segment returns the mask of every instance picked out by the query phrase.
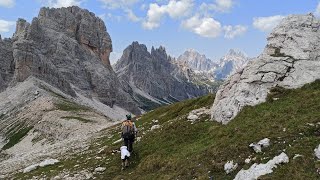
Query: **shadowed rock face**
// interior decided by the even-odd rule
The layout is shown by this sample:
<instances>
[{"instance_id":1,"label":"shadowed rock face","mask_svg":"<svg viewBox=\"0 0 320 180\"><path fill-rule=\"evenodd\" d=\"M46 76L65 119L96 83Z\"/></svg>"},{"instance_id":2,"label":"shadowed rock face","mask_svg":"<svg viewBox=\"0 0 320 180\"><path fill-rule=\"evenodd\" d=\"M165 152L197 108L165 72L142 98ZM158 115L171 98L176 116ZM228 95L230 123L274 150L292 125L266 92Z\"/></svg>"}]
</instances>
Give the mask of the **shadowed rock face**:
<instances>
[{"instance_id":1,"label":"shadowed rock face","mask_svg":"<svg viewBox=\"0 0 320 180\"><path fill-rule=\"evenodd\" d=\"M1 36L0 38L0 92L4 90L4 89L8 87L8 85L12 79L14 71L14 62L12 52L12 41L9 39L1 40Z\"/></svg>"},{"instance_id":2,"label":"shadowed rock face","mask_svg":"<svg viewBox=\"0 0 320 180\"><path fill-rule=\"evenodd\" d=\"M139 115L140 112L135 103L127 93L123 91L120 83L109 62L109 56L112 49L112 43L103 21L92 13L78 7L70 7L66 8L41 8L38 17L33 19L31 24L22 19L18 20L15 34L10 42L5 46L1 45L0 53L8 53L7 58L0 57L0 61L4 60L10 65L10 51L11 51L14 67L14 73L11 85L21 82L32 76L40 79L60 89L69 95L76 96L76 92L80 93L88 97L93 97L110 106L117 105ZM3 88L2 84L7 84L10 76L3 77L3 73L1 73L0 84ZM9 65L6 65L7 70ZM10 50L10 43L12 44Z\"/></svg>"},{"instance_id":3,"label":"shadowed rock face","mask_svg":"<svg viewBox=\"0 0 320 180\"><path fill-rule=\"evenodd\" d=\"M160 47L156 49L152 47L151 52L148 51L146 46L137 42L134 42L124 50L123 55L114 67L117 74L122 84L126 86L126 90L133 93L138 89L146 93L147 95L157 99L169 102L176 101L180 101L189 98L200 96L208 93L207 89L188 82L188 80L181 71L177 65L173 63L173 59L169 56L168 56L164 47Z\"/></svg>"},{"instance_id":4,"label":"shadowed rock face","mask_svg":"<svg viewBox=\"0 0 320 180\"><path fill-rule=\"evenodd\" d=\"M217 94L212 109L212 118L217 121L221 122L225 124L232 120L244 106L251 106L256 105L265 101L268 93L271 88L277 86L288 88L297 88L314 81L320 78L320 50L319 46L320 40L320 21L311 14L307 15L300 15L290 16L283 20L279 26L275 28L268 38L268 43L264 51L259 57L252 61L245 67L243 71L237 73L230 77L220 89Z\"/></svg>"}]
</instances>

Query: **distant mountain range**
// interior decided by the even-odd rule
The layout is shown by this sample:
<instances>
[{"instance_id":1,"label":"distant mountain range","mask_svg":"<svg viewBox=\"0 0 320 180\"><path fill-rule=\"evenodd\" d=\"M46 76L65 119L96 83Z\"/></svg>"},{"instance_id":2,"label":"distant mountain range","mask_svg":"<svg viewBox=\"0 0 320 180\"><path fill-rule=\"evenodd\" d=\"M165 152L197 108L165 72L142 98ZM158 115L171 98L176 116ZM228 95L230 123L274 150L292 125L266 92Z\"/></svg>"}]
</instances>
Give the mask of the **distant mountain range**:
<instances>
[{"instance_id":1,"label":"distant mountain range","mask_svg":"<svg viewBox=\"0 0 320 180\"><path fill-rule=\"evenodd\" d=\"M216 80L223 80L225 79L232 74L233 74L246 66L250 59L246 54L239 50L230 49L229 52L218 61L214 61L208 58L204 55L201 55L200 53L193 49L189 49L177 58L177 61L183 63L187 65L198 74L204 74L213 81Z\"/></svg>"},{"instance_id":2,"label":"distant mountain range","mask_svg":"<svg viewBox=\"0 0 320 180\"><path fill-rule=\"evenodd\" d=\"M204 95L210 92L214 92L224 79L243 68L250 59L243 52L231 49L227 54L218 61L215 62L193 49L189 49L177 58L174 58L168 55L165 48L161 46L157 48L152 47L149 53L147 46L138 42L134 42L124 50L122 56L113 67L124 89L137 103L141 109L150 110L162 104L166 104Z\"/></svg>"}]
</instances>

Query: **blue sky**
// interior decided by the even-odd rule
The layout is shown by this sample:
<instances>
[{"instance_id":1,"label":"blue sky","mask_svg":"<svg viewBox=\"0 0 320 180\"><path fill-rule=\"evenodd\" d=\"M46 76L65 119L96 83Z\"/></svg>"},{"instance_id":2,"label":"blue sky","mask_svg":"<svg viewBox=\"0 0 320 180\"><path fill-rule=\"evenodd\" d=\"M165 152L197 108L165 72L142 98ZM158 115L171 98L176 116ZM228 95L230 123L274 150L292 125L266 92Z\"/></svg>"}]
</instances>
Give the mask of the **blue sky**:
<instances>
[{"instance_id":1,"label":"blue sky","mask_svg":"<svg viewBox=\"0 0 320 180\"><path fill-rule=\"evenodd\" d=\"M187 49L192 48L212 59L217 59L224 55L231 48L242 50L252 57L259 55L262 51L266 43L266 38L272 29L286 16L290 14L302 14L311 13L320 14L320 9L319 0L202 0L100 0L0 0L0 34L4 37L11 37L15 28L15 21L19 18L23 18L30 22L38 13L41 6L58 7L77 5L93 12L104 20L108 31L113 41L114 50L111 61L114 61L121 56L123 50L135 40L147 45L149 49L153 46L157 47L161 45L165 46L169 54L176 57L181 54Z\"/></svg>"}]
</instances>

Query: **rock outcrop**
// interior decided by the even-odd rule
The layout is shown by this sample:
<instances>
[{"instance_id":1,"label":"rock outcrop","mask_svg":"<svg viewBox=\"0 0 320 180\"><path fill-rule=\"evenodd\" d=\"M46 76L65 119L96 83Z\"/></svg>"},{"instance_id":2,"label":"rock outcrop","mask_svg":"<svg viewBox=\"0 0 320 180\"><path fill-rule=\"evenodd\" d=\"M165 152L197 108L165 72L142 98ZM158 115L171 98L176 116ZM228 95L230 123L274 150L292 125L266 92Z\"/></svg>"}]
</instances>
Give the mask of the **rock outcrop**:
<instances>
[{"instance_id":1,"label":"rock outcrop","mask_svg":"<svg viewBox=\"0 0 320 180\"><path fill-rule=\"evenodd\" d=\"M17 20L16 32L11 40L0 41L1 45L0 55L4 54L4 56L0 56L0 62L5 61L5 66L2 67L0 75L0 90L4 90L11 79L10 85L14 86L16 84L24 81L31 76L35 77L48 83L58 88L64 92L74 97L79 93L89 98L93 98L111 107L115 105L119 106L133 113L139 114L140 111L133 100L131 99L130 95L124 92L118 79L109 62L109 56L112 49L112 42L103 21L87 10L82 9L76 6L65 8L41 8L38 16L29 23L22 19Z\"/></svg>"},{"instance_id":2,"label":"rock outcrop","mask_svg":"<svg viewBox=\"0 0 320 180\"><path fill-rule=\"evenodd\" d=\"M164 47L160 47L156 49L152 47L151 52L148 51L146 46L137 42L134 42L125 49L121 58L115 65L114 68L122 84L126 87L126 91L132 95L140 104L142 103L146 106L142 99L147 99L153 103L160 104L169 103L203 95L208 92L206 88L201 86L196 85L191 82L188 82L188 79L183 72L181 72L178 66L173 63L173 58L168 56Z\"/></svg>"},{"instance_id":3,"label":"rock outcrop","mask_svg":"<svg viewBox=\"0 0 320 180\"><path fill-rule=\"evenodd\" d=\"M320 78L320 48L318 45L320 42L320 21L311 14L307 15L291 15L284 19L273 31L268 38L268 43L263 53L257 58L253 60L241 71L235 74L228 79L220 89L217 94L212 109L212 118L217 121L226 124L236 116L243 107L248 106L253 106L266 101L266 98L270 89L277 86L288 88L297 88L314 81Z\"/></svg>"}]
</instances>

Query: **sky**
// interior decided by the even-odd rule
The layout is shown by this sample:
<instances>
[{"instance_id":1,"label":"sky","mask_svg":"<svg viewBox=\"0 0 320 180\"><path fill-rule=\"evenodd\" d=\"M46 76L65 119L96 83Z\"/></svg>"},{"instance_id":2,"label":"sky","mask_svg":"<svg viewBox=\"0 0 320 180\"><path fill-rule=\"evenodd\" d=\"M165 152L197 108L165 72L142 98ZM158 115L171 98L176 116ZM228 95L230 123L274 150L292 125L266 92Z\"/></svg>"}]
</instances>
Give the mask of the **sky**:
<instances>
[{"instance_id":1,"label":"sky","mask_svg":"<svg viewBox=\"0 0 320 180\"><path fill-rule=\"evenodd\" d=\"M18 18L22 18L31 23L32 18L37 16L40 8L44 6L53 8L66 7L74 5L87 9L103 19L113 42L113 51L111 55L111 62L113 63L120 58L124 49L134 41L147 45L149 51L152 46L159 47L160 45L164 46L169 54L174 57L177 57L188 49L194 49L211 59L217 60L229 51L230 48L241 50L251 57L258 56L263 50L266 44L266 39L272 30L282 19L291 14L302 14L313 13L318 17L320 14L320 0L46 0L0 0L0 33L2 37L11 37L15 30L15 23Z\"/></svg>"}]
</instances>

